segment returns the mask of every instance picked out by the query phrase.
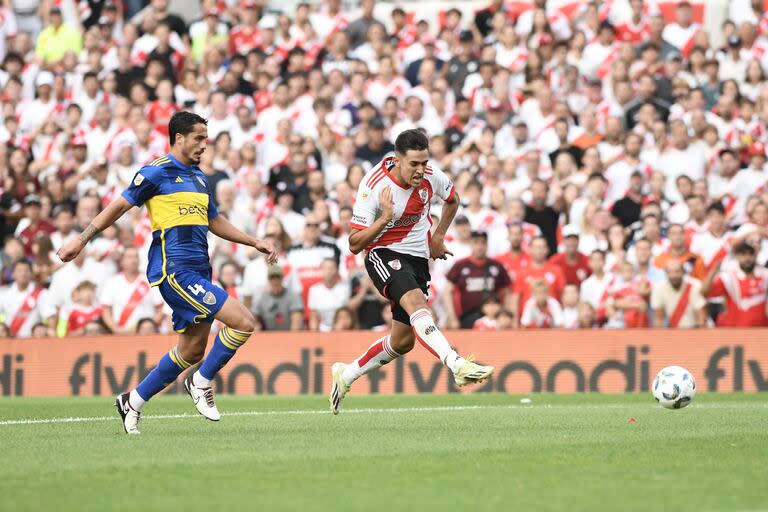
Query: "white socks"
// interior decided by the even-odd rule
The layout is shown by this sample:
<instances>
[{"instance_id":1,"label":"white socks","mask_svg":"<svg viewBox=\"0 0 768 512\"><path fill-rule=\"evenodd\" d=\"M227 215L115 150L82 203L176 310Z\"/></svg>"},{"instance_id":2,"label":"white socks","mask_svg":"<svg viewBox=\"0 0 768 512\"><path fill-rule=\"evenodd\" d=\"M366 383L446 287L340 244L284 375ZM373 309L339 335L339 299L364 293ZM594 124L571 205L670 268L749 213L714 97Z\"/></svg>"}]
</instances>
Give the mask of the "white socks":
<instances>
[{"instance_id":1,"label":"white socks","mask_svg":"<svg viewBox=\"0 0 768 512\"><path fill-rule=\"evenodd\" d=\"M137 412L140 412L146 402L138 393L136 389L135 389L130 392L128 403L129 401L129 406Z\"/></svg>"},{"instance_id":2,"label":"white socks","mask_svg":"<svg viewBox=\"0 0 768 512\"><path fill-rule=\"evenodd\" d=\"M192 378L192 382L196 387L200 388L204 388L211 387L211 382L209 379L205 379L200 373L199 370L194 373Z\"/></svg>"},{"instance_id":3,"label":"white socks","mask_svg":"<svg viewBox=\"0 0 768 512\"><path fill-rule=\"evenodd\" d=\"M343 379L348 386L363 375L388 363L401 355L392 348L389 334L375 341L365 353L352 363L347 365L343 373Z\"/></svg>"},{"instance_id":4,"label":"white socks","mask_svg":"<svg viewBox=\"0 0 768 512\"><path fill-rule=\"evenodd\" d=\"M448 341L435 324L431 312L426 309L419 309L410 316L410 322L417 339L421 343L455 373L464 364L465 360L456 351L452 349Z\"/></svg>"}]
</instances>

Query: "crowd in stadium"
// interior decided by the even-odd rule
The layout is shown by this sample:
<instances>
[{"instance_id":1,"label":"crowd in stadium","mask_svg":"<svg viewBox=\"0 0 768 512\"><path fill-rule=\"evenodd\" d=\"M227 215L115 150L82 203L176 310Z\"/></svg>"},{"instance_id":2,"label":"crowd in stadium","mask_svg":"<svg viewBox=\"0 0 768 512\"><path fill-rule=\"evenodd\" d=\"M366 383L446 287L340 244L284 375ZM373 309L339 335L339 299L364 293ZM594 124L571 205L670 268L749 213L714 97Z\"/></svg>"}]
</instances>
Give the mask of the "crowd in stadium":
<instances>
[{"instance_id":1,"label":"crowd in stadium","mask_svg":"<svg viewBox=\"0 0 768 512\"><path fill-rule=\"evenodd\" d=\"M167 1L113 3L109 0L4 0L0 12L0 226L3 241L0 337L169 332L168 310L143 274L152 230L145 209L135 209L93 241L74 262L62 265L55 253L128 185L141 165L169 151L167 123L173 112L184 108L208 118L209 145L200 164L215 192L218 210L241 230L276 241L283 255L272 267L256 251L210 236L209 249L216 283L247 303L265 330L387 329L391 306L378 293L348 245L352 207L363 176L393 150L393 140L403 129L422 128L430 138L432 161L452 178L463 203L445 242L454 257L432 262L429 301L442 327L467 329L767 326L768 199L766 157L768 110L768 17L760 2L732 1L730 19L722 25L722 47L693 18L692 5L682 0L666 22L653 0L586 2L569 17L544 1L510 4L495 0L469 16L447 5L435 24L393 5L388 19L374 17L374 0L347 7L338 0L299 4L289 12L272 12L263 0L203 1L201 17L190 23L168 10ZM431 215L439 219L440 201L432 205Z\"/></svg>"}]
</instances>

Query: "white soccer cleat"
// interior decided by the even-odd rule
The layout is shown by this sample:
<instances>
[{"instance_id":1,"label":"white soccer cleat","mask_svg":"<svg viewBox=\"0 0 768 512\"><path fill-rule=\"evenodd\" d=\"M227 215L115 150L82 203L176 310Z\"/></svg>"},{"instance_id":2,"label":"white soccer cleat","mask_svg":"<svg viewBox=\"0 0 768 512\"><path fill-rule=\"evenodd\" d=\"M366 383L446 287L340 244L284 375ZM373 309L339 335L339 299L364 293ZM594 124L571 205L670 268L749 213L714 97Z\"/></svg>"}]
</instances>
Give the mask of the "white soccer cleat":
<instances>
[{"instance_id":1,"label":"white soccer cleat","mask_svg":"<svg viewBox=\"0 0 768 512\"><path fill-rule=\"evenodd\" d=\"M472 356L468 356L463 364L454 374L455 383L460 387L470 384L478 383L482 382L491 376L494 370L493 366L480 365L474 362Z\"/></svg>"},{"instance_id":2,"label":"white soccer cleat","mask_svg":"<svg viewBox=\"0 0 768 512\"><path fill-rule=\"evenodd\" d=\"M206 418L212 421L220 421L220 414L215 404L212 388L210 387L199 387L194 385L191 375L184 380L184 386L194 403L199 413Z\"/></svg>"},{"instance_id":3,"label":"white soccer cleat","mask_svg":"<svg viewBox=\"0 0 768 512\"><path fill-rule=\"evenodd\" d=\"M329 399L330 409L333 414L336 415L340 412L342 402L350 388L345 382L343 378L343 372L347 365L340 362L335 362L332 367L332 385Z\"/></svg>"},{"instance_id":4,"label":"white soccer cleat","mask_svg":"<svg viewBox=\"0 0 768 512\"><path fill-rule=\"evenodd\" d=\"M130 406L129 401L130 393L125 393L116 397L115 405L120 415L125 432L130 435L137 435L141 433L138 429L138 424L140 420L141 413L135 410Z\"/></svg>"}]
</instances>

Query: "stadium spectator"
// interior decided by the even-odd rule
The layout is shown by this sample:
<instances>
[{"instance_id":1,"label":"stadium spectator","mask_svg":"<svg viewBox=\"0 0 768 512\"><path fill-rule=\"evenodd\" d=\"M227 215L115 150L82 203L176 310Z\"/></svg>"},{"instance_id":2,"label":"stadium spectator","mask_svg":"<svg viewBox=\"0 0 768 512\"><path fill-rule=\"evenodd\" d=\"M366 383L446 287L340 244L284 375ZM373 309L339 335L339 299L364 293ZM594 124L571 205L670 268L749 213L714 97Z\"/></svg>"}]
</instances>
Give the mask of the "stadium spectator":
<instances>
[{"instance_id":1,"label":"stadium spectator","mask_svg":"<svg viewBox=\"0 0 768 512\"><path fill-rule=\"evenodd\" d=\"M575 226L569 225L562 228L563 243L564 251L553 255L548 259L549 263L560 267L565 277L565 284L579 286L583 280L590 276L590 272L588 261L588 257L578 251L579 243L579 229Z\"/></svg>"},{"instance_id":2,"label":"stadium spectator","mask_svg":"<svg viewBox=\"0 0 768 512\"><path fill-rule=\"evenodd\" d=\"M580 294L581 301L589 304L594 309L594 320L602 325L607 319L607 313L606 309L608 302L610 291L610 287L615 283L615 276L611 273L606 273L606 257L604 252L596 249L589 257L589 263L592 274L581 283Z\"/></svg>"},{"instance_id":3,"label":"stadium spectator","mask_svg":"<svg viewBox=\"0 0 768 512\"><path fill-rule=\"evenodd\" d=\"M563 315L562 308L557 299L551 297L546 280L535 280L531 287L531 297L525 302L520 319L520 326L526 328L548 328L563 327Z\"/></svg>"},{"instance_id":4,"label":"stadium spectator","mask_svg":"<svg viewBox=\"0 0 768 512\"><path fill-rule=\"evenodd\" d=\"M349 286L338 279L338 264L335 258L326 258L321 263L320 267L321 281L309 287L307 304L309 311L309 330L326 332L333 330L335 312L349 301L350 295Z\"/></svg>"},{"instance_id":5,"label":"stadium spectator","mask_svg":"<svg viewBox=\"0 0 768 512\"><path fill-rule=\"evenodd\" d=\"M756 266L756 249L743 241L732 249L738 264L721 270L722 261L718 262L703 281L701 289L704 295L710 297L725 297L725 310L717 319L717 325L727 327L756 327L768 325L768 311L766 311L766 300L768 292L768 270Z\"/></svg>"},{"instance_id":6,"label":"stadium spectator","mask_svg":"<svg viewBox=\"0 0 768 512\"><path fill-rule=\"evenodd\" d=\"M357 319L352 309L346 306L343 306L335 311L333 322L331 330L336 331L354 330L358 329Z\"/></svg>"},{"instance_id":7,"label":"stadium spectator","mask_svg":"<svg viewBox=\"0 0 768 512\"><path fill-rule=\"evenodd\" d=\"M137 332L139 320L146 318L154 319L157 324L162 323L163 300L156 288L151 288L145 275L140 270L140 259L137 248L127 247L120 257L120 273L108 279L102 289L100 295L99 300L102 306L102 321L111 332L117 334L125 334Z\"/></svg>"},{"instance_id":8,"label":"stadium spectator","mask_svg":"<svg viewBox=\"0 0 768 512\"><path fill-rule=\"evenodd\" d=\"M669 259L665 264L666 280L653 286L650 304L654 312L654 327L686 328L695 327L705 327L707 323L706 301L701 294L701 284L698 280L690 278L686 273L683 262L677 259Z\"/></svg>"},{"instance_id":9,"label":"stadium spectator","mask_svg":"<svg viewBox=\"0 0 768 512\"><path fill-rule=\"evenodd\" d=\"M483 305L489 296L495 296L500 303L509 303L509 289L512 283L506 271L500 262L487 256L488 242L487 234L482 231L473 231L471 235L471 253L467 258L457 261L446 275L447 281L444 296L444 302L448 315L448 325L454 328L472 328L476 320L483 316Z\"/></svg>"},{"instance_id":10,"label":"stadium spectator","mask_svg":"<svg viewBox=\"0 0 768 512\"><path fill-rule=\"evenodd\" d=\"M278 265L270 265L267 271L268 286L256 301L252 310L258 321L262 330L275 331L300 330L303 324L304 306L300 295L283 285L284 275L282 268Z\"/></svg>"},{"instance_id":11,"label":"stadium spectator","mask_svg":"<svg viewBox=\"0 0 768 512\"><path fill-rule=\"evenodd\" d=\"M66 324L67 334L73 336L81 335L86 333L86 326L100 318L102 314L102 307L96 302L96 286L92 281L84 280L75 286L72 292L72 306L69 311Z\"/></svg>"},{"instance_id":12,"label":"stadium spectator","mask_svg":"<svg viewBox=\"0 0 768 512\"><path fill-rule=\"evenodd\" d=\"M567 328L578 328L578 322L579 290L579 284L567 284L564 288L560 301L562 308L562 327Z\"/></svg>"},{"instance_id":13,"label":"stadium spectator","mask_svg":"<svg viewBox=\"0 0 768 512\"><path fill-rule=\"evenodd\" d=\"M12 283L0 289L0 313L11 337L28 337L32 335L32 327L46 319L48 312L47 307L48 290L33 281L33 265L26 260L16 260L12 267Z\"/></svg>"},{"instance_id":14,"label":"stadium spectator","mask_svg":"<svg viewBox=\"0 0 768 512\"><path fill-rule=\"evenodd\" d=\"M625 260L618 263L615 278L607 290L605 309L606 319L606 327L615 328L639 328L648 326L647 310L648 306L646 299L650 294L650 283L640 275L636 274L632 263Z\"/></svg>"},{"instance_id":15,"label":"stadium spectator","mask_svg":"<svg viewBox=\"0 0 768 512\"><path fill-rule=\"evenodd\" d=\"M552 297L558 300L565 285L565 277L560 267L548 262L546 258L548 249L547 242L543 237L537 237L531 242L530 251L530 263L519 271L513 286L512 311L521 316L523 308L532 295L532 286L534 282L541 280L545 281L548 290Z\"/></svg>"},{"instance_id":16,"label":"stadium spectator","mask_svg":"<svg viewBox=\"0 0 768 512\"><path fill-rule=\"evenodd\" d=\"M159 327L157 323L151 318L142 318L137 322L136 327L136 334L141 335L150 335L159 333Z\"/></svg>"},{"instance_id":17,"label":"stadium spectator","mask_svg":"<svg viewBox=\"0 0 768 512\"><path fill-rule=\"evenodd\" d=\"M320 262L329 256L339 261L339 280L353 290L351 307L361 327L370 329L383 322L379 296L358 277L361 258L348 252L349 211L363 174L389 153L398 131L418 125L429 134L433 161L449 174L465 202L446 239L455 258L433 262L431 304L441 310L446 276L454 263L469 255L470 229L487 232L488 254L503 265L517 290L520 281L544 277L531 271L536 235L546 238L546 253L573 284L587 254L606 250L603 273L610 274L624 258L636 265L635 276L661 286L660 273L671 261L682 261L686 275L703 281L720 261L724 270L737 266L731 249L745 241L757 248L757 266L768 263L766 151L768 140L764 49L768 46L760 9L704 10L682 1L669 10L645 1L588 3L572 12L553 2L488 2L468 18L461 11L425 12L422 4L392 10L391 19L377 19L376 2L269 5L247 0L228 5L201 1L198 18L186 20L164 0L152 0L141 14L142 1L73 3L24 0L0 11L0 229L3 235L2 284L12 283L12 264L21 259L32 261L34 278L48 292L53 324L66 321L73 288L86 277L101 288L108 276L117 274L116 260L125 247L137 247L141 275L153 230L144 210L133 213L95 241L84 263L61 266L47 255L83 229L98 211L133 180L139 166L167 153L167 118L182 107L208 118L211 141L199 165L209 178L219 210L247 234L280 236L284 253L279 263L290 288L306 293L319 279ZM243 271L241 291L254 308L269 285L264 258L218 241L210 246L215 269L230 259ZM578 292L602 314L598 297L582 293L598 285L587 277ZM701 16L724 28L721 34L707 34ZM707 297L714 317L723 306L722 298ZM570 324L580 308L591 327L586 308L569 303ZM562 286L549 279L550 293L559 300ZM649 239L652 268L645 263L644 238ZM429 215L437 222L441 213L436 203Z\"/></svg>"}]
</instances>

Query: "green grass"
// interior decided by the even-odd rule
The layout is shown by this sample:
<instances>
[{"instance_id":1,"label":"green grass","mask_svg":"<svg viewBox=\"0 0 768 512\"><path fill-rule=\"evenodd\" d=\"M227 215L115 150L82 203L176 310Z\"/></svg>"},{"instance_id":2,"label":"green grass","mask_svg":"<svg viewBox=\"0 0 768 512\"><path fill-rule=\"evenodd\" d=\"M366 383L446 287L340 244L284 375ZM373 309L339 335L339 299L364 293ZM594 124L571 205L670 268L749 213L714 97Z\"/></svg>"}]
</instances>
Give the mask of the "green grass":
<instances>
[{"instance_id":1,"label":"green grass","mask_svg":"<svg viewBox=\"0 0 768 512\"><path fill-rule=\"evenodd\" d=\"M124 435L109 398L0 399L0 511L160 510L229 511L241 510L332 511L567 510L768 510L768 394L700 395L690 407L676 411L663 410L645 395L532 395L532 405L520 405L519 396L493 395L360 397L351 394L338 418L327 413L325 397L218 397L224 418L216 425L195 415L188 397L159 397L146 407L141 436ZM56 417L107 417L101 420L64 423L8 424L8 420ZM186 415L154 419L152 415Z\"/></svg>"}]
</instances>

